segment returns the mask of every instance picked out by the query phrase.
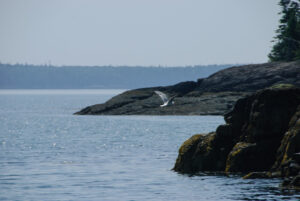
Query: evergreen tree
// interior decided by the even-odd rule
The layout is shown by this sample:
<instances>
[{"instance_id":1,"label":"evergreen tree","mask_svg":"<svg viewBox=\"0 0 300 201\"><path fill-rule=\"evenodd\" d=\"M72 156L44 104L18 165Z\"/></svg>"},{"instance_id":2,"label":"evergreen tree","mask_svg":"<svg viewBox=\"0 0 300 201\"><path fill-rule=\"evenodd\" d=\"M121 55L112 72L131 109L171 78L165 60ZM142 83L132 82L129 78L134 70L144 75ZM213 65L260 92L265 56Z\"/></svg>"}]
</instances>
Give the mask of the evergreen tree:
<instances>
[{"instance_id":1,"label":"evergreen tree","mask_svg":"<svg viewBox=\"0 0 300 201\"><path fill-rule=\"evenodd\" d=\"M279 27L276 32L278 34L275 38L276 43L273 47L272 51L268 56L271 61L290 61L300 59L300 0L281 0L279 4L282 8L282 12L279 14L282 14L282 18L280 19L280 23Z\"/></svg>"}]
</instances>

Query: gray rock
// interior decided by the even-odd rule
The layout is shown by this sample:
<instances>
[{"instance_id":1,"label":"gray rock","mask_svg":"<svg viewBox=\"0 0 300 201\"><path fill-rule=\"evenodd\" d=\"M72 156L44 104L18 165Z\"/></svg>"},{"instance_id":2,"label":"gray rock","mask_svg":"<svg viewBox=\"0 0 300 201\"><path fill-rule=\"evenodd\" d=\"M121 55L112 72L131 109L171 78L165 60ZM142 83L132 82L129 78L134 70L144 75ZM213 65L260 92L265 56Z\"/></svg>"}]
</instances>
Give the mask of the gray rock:
<instances>
[{"instance_id":1,"label":"gray rock","mask_svg":"<svg viewBox=\"0 0 300 201\"><path fill-rule=\"evenodd\" d=\"M293 62L281 62L242 66L229 68L218 72L204 79L200 79L196 82L191 81L187 82L183 82L175 85L163 87L157 87L138 89L127 91L110 99L106 103L89 106L76 113L82 115L223 115L232 109L236 101L260 89L284 83L300 86L300 60ZM170 96L176 95L175 104L170 106L161 108L160 106L162 103L160 99L154 92L156 90L162 91Z\"/></svg>"}]
</instances>

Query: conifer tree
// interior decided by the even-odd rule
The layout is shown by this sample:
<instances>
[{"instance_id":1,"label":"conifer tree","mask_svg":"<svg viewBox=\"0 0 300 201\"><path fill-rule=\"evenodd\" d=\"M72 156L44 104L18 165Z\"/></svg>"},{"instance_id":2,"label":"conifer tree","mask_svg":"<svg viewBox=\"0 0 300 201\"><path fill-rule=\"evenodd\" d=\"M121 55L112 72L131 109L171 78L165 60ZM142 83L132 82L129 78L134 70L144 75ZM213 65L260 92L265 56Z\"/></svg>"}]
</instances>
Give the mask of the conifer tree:
<instances>
[{"instance_id":1,"label":"conifer tree","mask_svg":"<svg viewBox=\"0 0 300 201\"><path fill-rule=\"evenodd\" d=\"M282 16L279 27L276 32L278 34L275 38L274 42L276 42L271 52L268 56L269 56L270 61L291 61L295 60L300 59L300 0L281 0L279 4L282 8L281 14Z\"/></svg>"}]
</instances>

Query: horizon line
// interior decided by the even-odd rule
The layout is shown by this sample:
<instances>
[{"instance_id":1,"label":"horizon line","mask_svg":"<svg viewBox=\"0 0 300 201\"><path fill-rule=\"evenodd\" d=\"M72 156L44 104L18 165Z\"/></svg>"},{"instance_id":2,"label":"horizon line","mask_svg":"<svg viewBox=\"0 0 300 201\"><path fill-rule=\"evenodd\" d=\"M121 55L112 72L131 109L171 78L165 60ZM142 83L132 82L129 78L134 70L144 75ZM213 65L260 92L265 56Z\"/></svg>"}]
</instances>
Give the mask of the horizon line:
<instances>
[{"instance_id":1,"label":"horizon line","mask_svg":"<svg viewBox=\"0 0 300 201\"><path fill-rule=\"evenodd\" d=\"M50 63L38 64L31 64L26 62L24 63L18 63L20 62L12 63L6 62L4 63L0 61L0 65L19 66L17 65L22 66L49 67L59 68L62 67L110 67L114 68L123 67L135 68L133 67L152 68L176 68L195 67L200 67L219 66L238 66L252 64L260 64L265 63L267 62L257 63L234 63L228 64L230 63L220 64L206 64L186 65L159 65L161 64L155 65L125 65L127 64L121 65L111 65L113 64L105 65L55 65Z\"/></svg>"}]
</instances>

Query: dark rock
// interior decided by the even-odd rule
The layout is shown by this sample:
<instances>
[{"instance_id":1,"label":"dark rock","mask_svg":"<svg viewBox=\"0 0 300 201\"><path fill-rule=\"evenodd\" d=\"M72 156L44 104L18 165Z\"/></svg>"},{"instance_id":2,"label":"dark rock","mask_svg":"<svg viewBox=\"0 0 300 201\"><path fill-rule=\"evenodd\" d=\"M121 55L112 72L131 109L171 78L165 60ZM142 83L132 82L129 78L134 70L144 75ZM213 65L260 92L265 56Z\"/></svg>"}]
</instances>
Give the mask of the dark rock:
<instances>
[{"instance_id":1,"label":"dark rock","mask_svg":"<svg viewBox=\"0 0 300 201\"><path fill-rule=\"evenodd\" d=\"M223 137L219 136L215 133L208 133L210 134L198 136L200 135L194 136L183 143L179 150L179 154L174 167L173 170L183 173L195 173L199 171L220 171L224 170L226 162L226 157L231 148L230 144L225 142Z\"/></svg>"},{"instance_id":2,"label":"dark rock","mask_svg":"<svg viewBox=\"0 0 300 201\"><path fill-rule=\"evenodd\" d=\"M282 88L283 89L268 89L261 91L250 97L238 101L236 106L232 112L232 117L230 118L230 114L224 117L229 123L231 120L234 131L239 133L238 141L242 144L237 144L228 156L226 167L226 171L230 172L243 171L245 172L250 171L262 171L269 170L272 165L274 164L277 150L285 133L289 126L289 122L298 105L300 102L300 90L295 88L286 89ZM298 141L292 140L295 144Z\"/></svg>"},{"instance_id":3,"label":"dark rock","mask_svg":"<svg viewBox=\"0 0 300 201\"><path fill-rule=\"evenodd\" d=\"M285 187L290 185L291 181L291 179L289 178L285 178L281 184L281 186Z\"/></svg>"},{"instance_id":4,"label":"dark rock","mask_svg":"<svg viewBox=\"0 0 300 201\"><path fill-rule=\"evenodd\" d=\"M300 188L300 175L297 175L297 176L293 178L290 184L292 186Z\"/></svg>"},{"instance_id":5,"label":"dark rock","mask_svg":"<svg viewBox=\"0 0 300 201\"><path fill-rule=\"evenodd\" d=\"M282 175L280 171L277 171L273 172L268 172L269 177L272 178L277 178L282 177Z\"/></svg>"},{"instance_id":6,"label":"dark rock","mask_svg":"<svg viewBox=\"0 0 300 201\"><path fill-rule=\"evenodd\" d=\"M183 82L176 84L171 87L167 87L165 92L171 94L176 94L178 96L182 96L190 92L195 89L198 85L198 83L191 81L186 81L188 82Z\"/></svg>"},{"instance_id":7,"label":"dark rock","mask_svg":"<svg viewBox=\"0 0 300 201\"><path fill-rule=\"evenodd\" d=\"M269 172L252 172L248 174L243 177L243 179L259 179L270 178L270 176Z\"/></svg>"},{"instance_id":8,"label":"dark rock","mask_svg":"<svg viewBox=\"0 0 300 201\"><path fill-rule=\"evenodd\" d=\"M199 134L193 136L184 142L181 146L179 150L179 154L177 158L176 163L173 169L178 172L183 172L187 173L191 172L195 172L194 164L193 157L194 159L194 154L200 141L202 141L204 137L204 136Z\"/></svg>"},{"instance_id":9,"label":"dark rock","mask_svg":"<svg viewBox=\"0 0 300 201\"><path fill-rule=\"evenodd\" d=\"M220 138L224 138L224 140L228 139L232 139L236 136L232 136L234 135L232 125L228 124L225 124L223 125L218 126L217 130L216 128L216 135Z\"/></svg>"},{"instance_id":10,"label":"dark rock","mask_svg":"<svg viewBox=\"0 0 300 201\"><path fill-rule=\"evenodd\" d=\"M290 119L294 114L299 103L300 96L299 89L292 88L290 89L269 89L260 91L256 93L253 100L248 107L251 107L251 109L248 114L249 114L249 118L241 131L243 132L242 139L249 142L256 142L267 139L268 140L278 138L280 141L284 133L288 128Z\"/></svg>"},{"instance_id":11,"label":"dark rock","mask_svg":"<svg viewBox=\"0 0 300 201\"><path fill-rule=\"evenodd\" d=\"M222 115L226 111L232 107L234 102L239 98L244 97L246 93L240 93L233 96L228 92L222 92L214 94L204 94L200 97L188 97L179 93L169 93L163 88L150 88L148 89L128 91L124 93L114 97L103 104L98 104L91 106L89 106L74 114L109 115L135 115L139 114L144 115ZM173 95L177 95L174 100L175 104L170 106L161 108L160 106L162 102L158 95L154 93L155 90L159 90L167 93L171 96Z\"/></svg>"},{"instance_id":12,"label":"dark rock","mask_svg":"<svg viewBox=\"0 0 300 201\"><path fill-rule=\"evenodd\" d=\"M260 89L266 88L276 84L286 83L287 84L292 84L296 86L300 86L300 78L299 74L300 70L300 61L296 61L294 62L279 62L263 64L249 65L237 67L234 67L222 70L212 75L207 78L202 80L201 85L197 86L197 90L202 91L216 92L225 91L256 91Z\"/></svg>"},{"instance_id":13,"label":"dark rock","mask_svg":"<svg viewBox=\"0 0 300 201\"><path fill-rule=\"evenodd\" d=\"M234 144L233 145L232 131L230 125L222 125L218 127L217 132L210 133L206 135L201 135L201 139L200 137L199 140L194 140L196 136L194 136L185 142L183 144L179 150L179 154L174 167L173 170L183 173L195 173L199 171L223 171L225 168L227 156ZM193 148L186 151L186 146ZM193 142L193 146L190 146L191 142Z\"/></svg>"},{"instance_id":14,"label":"dark rock","mask_svg":"<svg viewBox=\"0 0 300 201\"><path fill-rule=\"evenodd\" d=\"M179 156L185 156L185 160L177 160L173 170L183 173L195 173L198 171L224 171L228 173L233 172L253 172L270 171L269 176L289 176L298 174L299 170L298 162L291 158L297 158L300 151L300 141L298 137L300 128L300 113L297 108L300 103L300 88L296 88L277 87L263 90L245 98L238 100L233 110L225 115L225 120L227 124L219 126L215 133L211 133L207 135L202 135L201 140L194 142L193 149L186 155L180 151ZM184 164L187 160L189 164ZM184 166L186 168L176 168Z\"/></svg>"},{"instance_id":15,"label":"dark rock","mask_svg":"<svg viewBox=\"0 0 300 201\"><path fill-rule=\"evenodd\" d=\"M276 160L272 168L272 170L281 170L283 175L285 176L296 175L297 173L297 168L295 169L297 163L300 167L299 162L300 142L300 103L295 113L292 117L289 123L289 128L286 133L285 133L280 146L277 151L277 155Z\"/></svg>"},{"instance_id":16,"label":"dark rock","mask_svg":"<svg viewBox=\"0 0 300 201\"><path fill-rule=\"evenodd\" d=\"M294 153L292 157L292 159L296 161L296 162L300 164L300 153Z\"/></svg>"},{"instance_id":17,"label":"dark rock","mask_svg":"<svg viewBox=\"0 0 300 201\"><path fill-rule=\"evenodd\" d=\"M281 169L280 167L281 175L286 177L293 176L297 175L300 171L300 164L296 162L293 160L288 160L281 164Z\"/></svg>"},{"instance_id":18,"label":"dark rock","mask_svg":"<svg viewBox=\"0 0 300 201\"><path fill-rule=\"evenodd\" d=\"M291 87L291 85L300 86L300 61L294 62L280 62L255 65L249 65L229 68L218 72L204 79L200 79L196 82L191 81L179 83L171 86L146 88L127 91L110 99L106 103L93 105L85 108L74 114L86 115L151 115L222 115L231 110L237 100L246 96L260 89L273 86L274 88ZM175 104L171 106L162 108L158 106L162 103L160 99L153 91L158 90L171 96L176 95ZM234 120L244 122L250 106L242 101L240 103L245 113L234 113L234 116L230 115ZM244 104L246 104L248 108L244 108ZM248 98L243 101L250 101ZM230 118L226 118L230 122ZM237 125L234 129L241 125ZM258 107L263 106L258 104ZM242 110L235 106L240 111Z\"/></svg>"},{"instance_id":19,"label":"dark rock","mask_svg":"<svg viewBox=\"0 0 300 201\"><path fill-rule=\"evenodd\" d=\"M274 157L270 157L274 152L271 151L275 149L269 149L271 145L272 147L273 142L274 141L267 141L269 142L258 143L254 143L240 142L235 145L232 150L229 154L227 158L225 171L228 172L244 172L261 171L265 171L269 170L272 165L274 161ZM270 156L268 157L265 156Z\"/></svg>"},{"instance_id":20,"label":"dark rock","mask_svg":"<svg viewBox=\"0 0 300 201\"><path fill-rule=\"evenodd\" d=\"M283 182L282 181L281 185L283 188L293 189L300 190L300 175L298 175L294 177L289 177L285 178Z\"/></svg>"}]
</instances>

